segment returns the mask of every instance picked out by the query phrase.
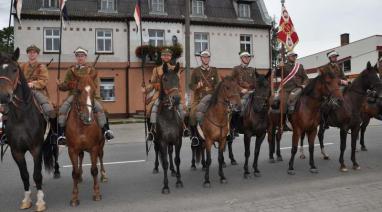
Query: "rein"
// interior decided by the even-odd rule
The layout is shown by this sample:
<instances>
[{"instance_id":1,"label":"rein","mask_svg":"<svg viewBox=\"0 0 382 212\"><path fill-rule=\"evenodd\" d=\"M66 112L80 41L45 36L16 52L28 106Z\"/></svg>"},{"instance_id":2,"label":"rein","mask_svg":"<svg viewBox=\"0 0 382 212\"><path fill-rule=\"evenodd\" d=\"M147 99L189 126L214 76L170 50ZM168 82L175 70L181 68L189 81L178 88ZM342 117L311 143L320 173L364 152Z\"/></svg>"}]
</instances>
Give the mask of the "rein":
<instances>
[{"instance_id":1,"label":"rein","mask_svg":"<svg viewBox=\"0 0 382 212\"><path fill-rule=\"evenodd\" d=\"M20 67L18 64L17 68L18 66L16 77L17 78L13 81L9 78L5 76L0 76L0 80L4 80L8 82L11 85L12 89L12 95L9 103L6 104L12 103L16 108L21 109L20 104L24 102L24 101L15 94L14 93L14 92L21 83L20 80Z\"/></svg>"}]
</instances>

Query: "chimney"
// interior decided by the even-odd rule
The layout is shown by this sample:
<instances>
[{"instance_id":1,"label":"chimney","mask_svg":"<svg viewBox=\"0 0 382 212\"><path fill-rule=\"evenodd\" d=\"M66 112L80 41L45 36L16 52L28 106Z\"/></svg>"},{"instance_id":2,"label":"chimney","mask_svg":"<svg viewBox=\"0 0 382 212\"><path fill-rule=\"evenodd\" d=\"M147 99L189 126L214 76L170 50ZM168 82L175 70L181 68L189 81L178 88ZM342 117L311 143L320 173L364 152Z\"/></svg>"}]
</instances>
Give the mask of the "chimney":
<instances>
[{"instance_id":1,"label":"chimney","mask_svg":"<svg viewBox=\"0 0 382 212\"><path fill-rule=\"evenodd\" d=\"M349 33L345 33L340 35L341 41L341 46L345 46L345 45L349 44L350 40L350 35Z\"/></svg>"}]
</instances>

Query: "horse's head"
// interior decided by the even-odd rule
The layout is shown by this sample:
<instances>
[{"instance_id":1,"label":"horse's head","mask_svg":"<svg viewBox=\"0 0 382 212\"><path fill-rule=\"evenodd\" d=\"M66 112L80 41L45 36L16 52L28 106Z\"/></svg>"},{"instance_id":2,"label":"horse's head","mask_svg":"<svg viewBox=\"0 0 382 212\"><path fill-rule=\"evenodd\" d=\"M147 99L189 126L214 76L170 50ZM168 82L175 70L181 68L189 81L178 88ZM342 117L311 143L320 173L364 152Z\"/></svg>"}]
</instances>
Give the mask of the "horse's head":
<instances>
[{"instance_id":1,"label":"horse's head","mask_svg":"<svg viewBox=\"0 0 382 212\"><path fill-rule=\"evenodd\" d=\"M378 69L377 64L373 67L369 61L366 68L360 75L356 80L360 85L362 90L365 91L368 97L376 100L381 107L382 105L382 82L380 78L378 76ZM355 87L356 83L354 83Z\"/></svg>"},{"instance_id":2,"label":"horse's head","mask_svg":"<svg viewBox=\"0 0 382 212\"><path fill-rule=\"evenodd\" d=\"M9 55L4 53L0 53L0 103L5 104L11 102L14 95L14 92L20 79L19 80L20 74L20 68L17 62L18 58L19 60L20 51L18 47L13 54Z\"/></svg>"},{"instance_id":3,"label":"horse's head","mask_svg":"<svg viewBox=\"0 0 382 212\"><path fill-rule=\"evenodd\" d=\"M97 72L94 71L89 74L88 74L81 76L73 72L74 79L77 81L77 88L76 86L77 94L75 95L75 99L74 103L78 113L79 113L81 120L89 124L93 121L92 118L93 111L94 105L94 99L96 95L96 90L97 88L94 82L97 76Z\"/></svg>"},{"instance_id":4,"label":"horse's head","mask_svg":"<svg viewBox=\"0 0 382 212\"><path fill-rule=\"evenodd\" d=\"M339 80L335 74L331 71L327 71L321 70L319 76L315 78L316 84L315 82L314 90L317 94L319 98L327 98L329 102L329 105L335 107L340 107L343 101L343 97L339 84Z\"/></svg>"},{"instance_id":5,"label":"horse's head","mask_svg":"<svg viewBox=\"0 0 382 212\"><path fill-rule=\"evenodd\" d=\"M240 87L238 85L236 81L231 77L225 77L220 83L220 84L217 89L218 100L219 99L223 100L225 104L227 104L230 110L236 111L240 111L242 109L241 108Z\"/></svg>"},{"instance_id":6,"label":"horse's head","mask_svg":"<svg viewBox=\"0 0 382 212\"><path fill-rule=\"evenodd\" d=\"M180 97L179 86L179 75L178 77L179 69L179 63L177 63L174 69L175 70L170 70L167 64L168 63L164 63L163 68L163 75L161 76L160 83L161 87L160 94L160 99L164 102L165 102L171 106L175 106L180 104L181 96Z\"/></svg>"},{"instance_id":7,"label":"horse's head","mask_svg":"<svg viewBox=\"0 0 382 212\"><path fill-rule=\"evenodd\" d=\"M256 79L255 88L255 92L252 93L250 97L252 99L251 104L253 106L253 110L256 112L260 112L267 111L269 106L269 99L271 92L270 79L272 71L270 69L266 75L259 74L255 71Z\"/></svg>"}]
</instances>

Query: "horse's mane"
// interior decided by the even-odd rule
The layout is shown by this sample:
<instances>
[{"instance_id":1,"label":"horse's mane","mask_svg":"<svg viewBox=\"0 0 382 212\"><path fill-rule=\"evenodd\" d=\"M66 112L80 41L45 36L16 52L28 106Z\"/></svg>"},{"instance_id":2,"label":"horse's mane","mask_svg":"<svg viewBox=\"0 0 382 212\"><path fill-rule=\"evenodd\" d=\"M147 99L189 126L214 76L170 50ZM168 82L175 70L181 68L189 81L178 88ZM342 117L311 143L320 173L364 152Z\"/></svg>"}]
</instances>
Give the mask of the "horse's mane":
<instances>
[{"instance_id":1,"label":"horse's mane","mask_svg":"<svg viewBox=\"0 0 382 212\"><path fill-rule=\"evenodd\" d=\"M23 72L22 71L18 65L19 73L19 77L20 85L19 85L21 89L23 98L24 103L25 102L30 102L32 95L31 89L29 88L28 83L25 77Z\"/></svg>"},{"instance_id":2,"label":"horse's mane","mask_svg":"<svg viewBox=\"0 0 382 212\"><path fill-rule=\"evenodd\" d=\"M226 76L226 78L225 76L221 82L220 81L212 95L211 100L210 98L210 103L208 107L208 108L217 104L218 103L219 95L220 91L222 86L225 81L232 81L234 80L233 77L229 76Z\"/></svg>"}]
</instances>

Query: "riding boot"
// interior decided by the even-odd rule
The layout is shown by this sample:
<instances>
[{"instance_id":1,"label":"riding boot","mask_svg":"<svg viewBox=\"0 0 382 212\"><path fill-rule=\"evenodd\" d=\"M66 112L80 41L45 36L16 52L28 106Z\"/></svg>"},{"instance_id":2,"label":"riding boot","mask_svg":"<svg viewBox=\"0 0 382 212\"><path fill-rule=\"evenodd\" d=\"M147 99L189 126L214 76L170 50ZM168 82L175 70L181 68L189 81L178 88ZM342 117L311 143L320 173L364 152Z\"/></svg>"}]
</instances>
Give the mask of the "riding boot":
<instances>
[{"instance_id":1,"label":"riding boot","mask_svg":"<svg viewBox=\"0 0 382 212\"><path fill-rule=\"evenodd\" d=\"M106 140L109 141L113 139L114 139L114 137L113 133L110 129L109 122L108 118L106 118L106 124L103 126L102 131L103 134Z\"/></svg>"},{"instance_id":2,"label":"riding boot","mask_svg":"<svg viewBox=\"0 0 382 212\"><path fill-rule=\"evenodd\" d=\"M7 137L5 132L6 124L6 120L3 120L2 123L2 133L0 139L0 145L3 145L8 144Z\"/></svg>"},{"instance_id":3,"label":"riding boot","mask_svg":"<svg viewBox=\"0 0 382 212\"><path fill-rule=\"evenodd\" d=\"M58 133L57 144L60 145L65 145L67 144L65 134L65 127L58 126Z\"/></svg>"},{"instance_id":4,"label":"riding boot","mask_svg":"<svg viewBox=\"0 0 382 212\"><path fill-rule=\"evenodd\" d=\"M190 127L191 135L191 145L194 146L198 146L200 143L199 139L197 135L197 130L196 126L192 126Z\"/></svg>"}]
</instances>

